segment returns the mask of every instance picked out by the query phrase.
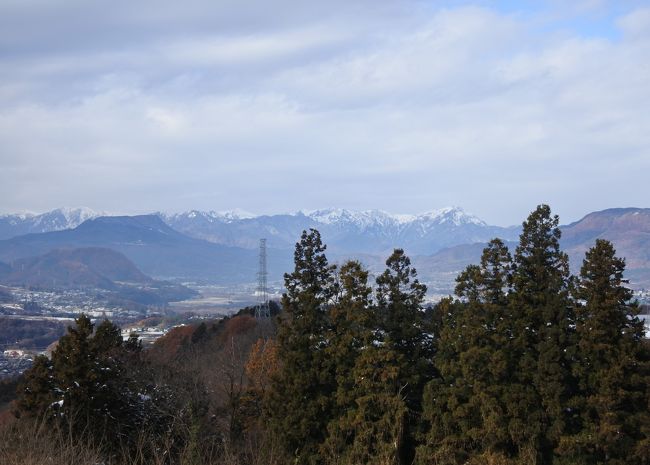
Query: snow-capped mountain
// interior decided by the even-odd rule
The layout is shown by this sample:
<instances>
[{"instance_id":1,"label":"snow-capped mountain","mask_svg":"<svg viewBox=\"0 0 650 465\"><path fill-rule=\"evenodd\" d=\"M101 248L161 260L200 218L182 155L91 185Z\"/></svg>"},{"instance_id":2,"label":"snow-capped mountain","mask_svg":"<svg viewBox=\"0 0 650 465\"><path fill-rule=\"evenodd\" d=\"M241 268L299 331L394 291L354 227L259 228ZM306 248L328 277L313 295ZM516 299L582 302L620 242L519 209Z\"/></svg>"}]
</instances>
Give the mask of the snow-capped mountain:
<instances>
[{"instance_id":1,"label":"snow-capped mountain","mask_svg":"<svg viewBox=\"0 0 650 465\"><path fill-rule=\"evenodd\" d=\"M378 226L383 227L392 227L400 223L396 216L380 210L353 211L337 208L300 212L304 215L321 224L334 225L334 224L343 225L352 225L361 229Z\"/></svg>"},{"instance_id":2,"label":"snow-capped mountain","mask_svg":"<svg viewBox=\"0 0 650 465\"><path fill-rule=\"evenodd\" d=\"M161 218L172 227L188 235L227 245L249 248L257 247L259 237L266 237L270 247L281 248L292 248L302 231L311 228L319 229L331 252L343 254L351 253L382 254L396 247L402 247L412 254L431 254L442 248L460 244L486 241L496 236L513 239L517 234L517 228L502 228L488 225L476 216L466 213L459 207L448 207L416 215L398 215L379 210L356 211L338 208L332 208L286 214L256 216L249 214L204 212L193 211L171 215L160 214Z\"/></svg>"},{"instance_id":3,"label":"snow-capped mountain","mask_svg":"<svg viewBox=\"0 0 650 465\"><path fill-rule=\"evenodd\" d=\"M95 211L84 207L74 208L64 207L40 214L25 213L17 214L0 215L0 239L4 239L24 234L56 231L75 228L86 220L98 217L106 213Z\"/></svg>"},{"instance_id":4,"label":"snow-capped mountain","mask_svg":"<svg viewBox=\"0 0 650 465\"><path fill-rule=\"evenodd\" d=\"M372 227L376 226L395 227L406 226L413 223L427 224L431 225L448 223L457 226L468 224L487 226L484 222L477 217L467 213L460 207L448 207L416 215L393 214L380 210L352 211L345 209L334 208L304 212L300 212L321 224L353 224L359 227Z\"/></svg>"},{"instance_id":5,"label":"snow-capped mountain","mask_svg":"<svg viewBox=\"0 0 650 465\"><path fill-rule=\"evenodd\" d=\"M374 272L381 272L385 259L394 248L404 248L424 280L451 289L456 274L470 263L478 263L484 243L495 237L516 242L520 227L504 228L490 225L457 207L448 207L416 215L397 215L378 210L356 211L335 208L273 215L253 215L242 211L220 212L206 212L194 210L182 213L116 217L106 216L85 208L64 208L41 214L0 215L0 237L14 237L7 240L0 240L0 262L41 255L57 248L101 247L119 250L149 275L199 278L211 280L247 282L256 273L259 238L266 238L269 249L270 276L278 282L291 266L292 250L302 231L311 228L318 228L328 248L327 255L334 262L350 258L360 259ZM578 222L562 226L562 245L569 255L574 269L580 265L585 252L598 237L613 241L619 255L627 258L627 273L635 287L648 287L650 281L650 209L620 208L590 213Z\"/></svg>"},{"instance_id":6,"label":"snow-capped mountain","mask_svg":"<svg viewBox=\"0 0 650 465\"><path fill-rule=\"evenodd\" d=\"M333 208L274 215L256 215L240 210L220 212L192 210L180 213L154 213L170 227L189 236L219 244L252 249L258 247L259 238L266 237L269 248L292 249L304 229L315 228L319 230L330 252L337 255L358 254L384 255L397 247L404 248L410 254L431 254L443 248L461 244L484 242L496 236L506 239L516 238L517 228L502 228L488 225L476 216L466 213L461 207L448 207L416 215L405 215L393 214L380 210L356 211L338 208ZM0 240L25 234L73 229L88 219L96 218L103 215L87 208L62 208L41 214L4 215L0 217Z\"/></svg>"}]
</instances>

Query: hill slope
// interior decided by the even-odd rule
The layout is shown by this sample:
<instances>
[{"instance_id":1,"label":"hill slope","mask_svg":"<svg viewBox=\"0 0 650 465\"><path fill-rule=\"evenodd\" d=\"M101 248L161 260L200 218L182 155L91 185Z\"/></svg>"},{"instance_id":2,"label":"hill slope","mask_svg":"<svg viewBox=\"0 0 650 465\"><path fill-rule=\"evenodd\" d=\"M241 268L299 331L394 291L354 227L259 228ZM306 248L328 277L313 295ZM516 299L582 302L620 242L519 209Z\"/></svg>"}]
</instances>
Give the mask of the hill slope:
<instances>
[{"instance_id":1,"label":"hill slope","mask_svg":"<svg viewBox=\"0 0 650 465\"><path fill-rule=\"evenodd\" d=\"M590 213L579 221L563 227L562 245L570 256L572 268L578 270L584 258L584 254L594 243L596 239L607 239L613 243L618 255L626 259L626 275L636 287L650 288L650 208L616 208Z\"/></svg>"},{"instance_id":2,"label":"hill slope","mask_svg":"<svg viewBox=\"0 0 650 465\"><path fill-rule=\"evenodd\" d=\"M650 209L634 208L616 208L590 213L578 221L561 227L562 233L561 246L569 256L572 272L578 273L587 250L592 247L597 239L606 239L613 243L618 255L626 259L626 276L634 288L650 288ZM460 271L470 264L479 262L482 249L486 244L475 243L461 245L442 250L433 255L418 257L415 261L418 269L424 277L436 276L441 272ZM515 241L507 244L513 253L516 246Z\"/></svg>"},{"instance_id":3,"label":"hill slope","mask_svg":"<svg viewBox=\"0 0 650 465\"><path fill-rule=\"evenodd\" d=\"M19 259L41 255L56 249L67 248L94 247L108 248L122 253L137 265L140 270L150 276L168 278L208 279L217 282L253 282L256 278L258 260L256 251L233 247L229 247L189 237L172 229L156 215L143 215L142 216L102 217L88 220L74 229L37 234L30 234L0 241L0 261L11 262ZM270 272L275 276L286 270L291 258L289 254L276 254L274 250L269 250L269 261L272 265Z\"/></svg>"},{"instance_id":4,"label":"hill slope","mask_svg":"<svg viewBox=\"0 0 650 465\"><path fill-rule=\"evenodd\" d=\"M5 284L14 285L48 287L94 287L106 289L116 289L116 282L125 282L142 284L151 283L152 279L145 275L130 261L123 254L109 249L94 247L75 249L57 249L40 256L20 259L13 262L10 272L3 275L0 279Z\"/></svg>"}]
</instances>

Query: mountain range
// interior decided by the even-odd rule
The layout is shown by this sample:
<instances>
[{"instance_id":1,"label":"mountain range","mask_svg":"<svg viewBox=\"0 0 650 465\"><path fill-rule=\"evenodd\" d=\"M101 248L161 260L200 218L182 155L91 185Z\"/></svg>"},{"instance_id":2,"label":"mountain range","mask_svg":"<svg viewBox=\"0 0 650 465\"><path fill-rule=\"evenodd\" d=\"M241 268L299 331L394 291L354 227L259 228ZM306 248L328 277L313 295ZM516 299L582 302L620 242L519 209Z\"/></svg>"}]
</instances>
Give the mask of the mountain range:
<instances>
[{"instance_id":1,"label":"mountain range","mask_svg":"<svg viewBox=\"0 0 650 465\"><path fill-rule=\"evenodd\" d=\"M268 248L269 280L280 280L283 273L292 267L292 248L304 229L317 228L328 246L328 256L333 261L357 257L374 271L380 271L386 256L396 247L404 248L412 258L423 280L440 283L439 289L449 289L456 274L468 264L477 262L484 244L493 237L500 237L514 245L522 228L492 226L457 207L449 207L418 215L394 215L378 210L356 212L343 209L329 209L285 214L256 216L239 212L206 212L194 210L175 214L158 213L138 216L102 216L87 209L57 210L40 215L5 215L0 218L0 232L4 237L17 236L0 241L0 261L8 262L44 253L62 247L107 247L122 253L131 260L146 274L157 277L190 279L226 283L252 282L256 280L259 238L266 237ZM627 259L628 273L636 287L650 287L650 209L624 208L590 213L579 221L563 226L562 246L570 256L574 271L579 268L585 252L598 237L613 241L619 254ZM20 236L24 230L33 230L52 229Z\"/></svg>"},{"instance_id":2,"label":"mountain range","mask_svg":"<svg viewBox=\"0 0 650 465\"><path fill-rule=\"evenodd\" d=\"M171 214L160 212L152 213L174 230L193 238L227 246L248 249L257 249L260 238L266 237L269 249L292 249L303 230L316 227L326 239L330 250L333 254L387 254L397 247L406 248L412 254L430 254L447 247L461 244L485 241L497 236L509 240L518 237L520 227L505 228L491 225L457 207L448 207L417 215L395 215L380 210L354 211L335 208L287 214L265 215L256 216L240 212L221 212L192 210L187 212ZM86 208L62 208L38 215L28 214L0 215L0 240L30 233L40 233L74 229L88 219L94 219L105 215Z\"/></svg>"},{"instance_id":3,"label":"mountain range","mask_svg":"<svg viewBox=\"0 0 650 465\"><path fill-rule=\"evenodd\" d=\"M0 215L0 239L6 239L20 235L32 233L41 233L75 228L86 220L100 216L104 216L105 213L95 211L85 207L75 208L64 207L40 214L26 213Z\"/></svg>"},{"instance_id":4,"label":"mountain range","mask_svg":"<svg viewBox=\"0 0 650 465\"><path fill-rule=\"evenodd\" d=\"M134 262L143 273L161 279L175 279L206 280L211 282L228 283L255 282L258 263L257 251L222 245L190 237L171 228L155 215L140 215L138 216L102 216L87 220L73 229L23 235L0 241L0 261L10 263L23 258L41 255L56 249L87 247L101 247L118 251ZM269 250L270 273L283 273L290 264L290 257L285 254L278 255L273 249Z\"/></svg>"},{"instance_id":5,"label":"mountain range","mask_svg":"<svg viewBox=\"0 0 650 465\"><path fill-rule=\"evenodd\" d=\"M282 249L292 249L301 232L310 228L318 229L327 242L330 251L334 254L375 254L386 255L399 246L405 248L412 254L429 254L454 245L484 241L496 236L512 239L517 238L519 227L504 228L489 225L475 216L468 214L458 207L449 207L417 215L393 215L380 210L372 210L357 212L344 209L328 209L288 214L241 217L234 215L195 211L170 215L158 214L172 228L191 236L226 245L248 248L256 248L260 237L266 237L270 247Z\"/></svg>"}]
</instances>

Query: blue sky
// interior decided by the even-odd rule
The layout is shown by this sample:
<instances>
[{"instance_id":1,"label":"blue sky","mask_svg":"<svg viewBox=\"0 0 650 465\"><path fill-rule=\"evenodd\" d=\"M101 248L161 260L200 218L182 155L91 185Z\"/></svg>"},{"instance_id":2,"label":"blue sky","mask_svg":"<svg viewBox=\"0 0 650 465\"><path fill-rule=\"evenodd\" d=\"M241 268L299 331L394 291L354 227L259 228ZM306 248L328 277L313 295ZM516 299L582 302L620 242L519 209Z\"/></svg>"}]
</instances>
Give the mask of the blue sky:
<instances>
[{"instance_id":1,"label":"blue sky","mask_svg":"<svg viewBox=\"0 0 650 465\"><path fill-rule=\"evenodd\" d=\"M118 213L239 208L259 214L331 207L381 209L396 213L416 213L456 204L493 224L517 224L539 203L548 202L566 223L590 211L616 206L650 206L646 175L650 170L650 8L645 1L430 2L373 0L317 2L240 0L168 2L6 0L0 6L0 210L7 212L80 205Z\"/></svg>"}]
</instances>

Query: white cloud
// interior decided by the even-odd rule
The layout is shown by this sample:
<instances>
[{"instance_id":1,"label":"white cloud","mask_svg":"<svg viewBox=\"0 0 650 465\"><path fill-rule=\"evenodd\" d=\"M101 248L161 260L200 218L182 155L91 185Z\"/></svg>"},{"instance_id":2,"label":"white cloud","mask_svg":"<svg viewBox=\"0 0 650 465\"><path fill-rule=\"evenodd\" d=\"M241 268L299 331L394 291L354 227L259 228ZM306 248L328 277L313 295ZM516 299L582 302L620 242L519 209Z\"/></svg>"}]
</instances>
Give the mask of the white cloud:
<instances>
[{"instance_id":1,"label":"white cloud","mask_svg":"<svg viewBox=\"0 0 650 465\"><path fill-rule=\"evenodd\" d=\"M624 32L627 38L648 38L650 35L650 8L640 8L623 16L618 22L619 26Z\"/></svg>"},{"instance_id":2,"label":"white cloud","mask_svg":"<svg viewBox=\"0 0 650 465\"><path fill-rule=\"evenodd\" d=\"M347 2L312 12L290 1L284 18L268 18L261 9L250 15L232 2L212 8L193 2L184 10L147 11L138 5L132 15L122 2L106 17L95 16L83 27L71 20L70 33L48 43L45 39L64 27L48 25L42 32L21 34L15 27L0 34L0 46L10 52L0 75L0 193L6 210L44 209L63 204L86 204L98 209L139 211L202 208L222 210L240 207L261 213L333 205L410 213L458 203L491 221L505 224L519 221L537 202L548 201L571 220L590 210L614 205L649 204L643 174L650 169L649 136L650 71L646 64L650 42L648 9L629 11L616 20L620 38L565 32L556 34L534 14L475 7L457 7L434 10L411 4L374 3L375 8ZM66 4L61 13L77 19L88 8L85 4ZM24 6L4 5L5 11L31 25ZM99 32L84 43L78 31L94 28ZM605 7L599 2L582 7L598 12ZM180 24L168 25L177 14Z\"/></svg>"}]
</instances>

